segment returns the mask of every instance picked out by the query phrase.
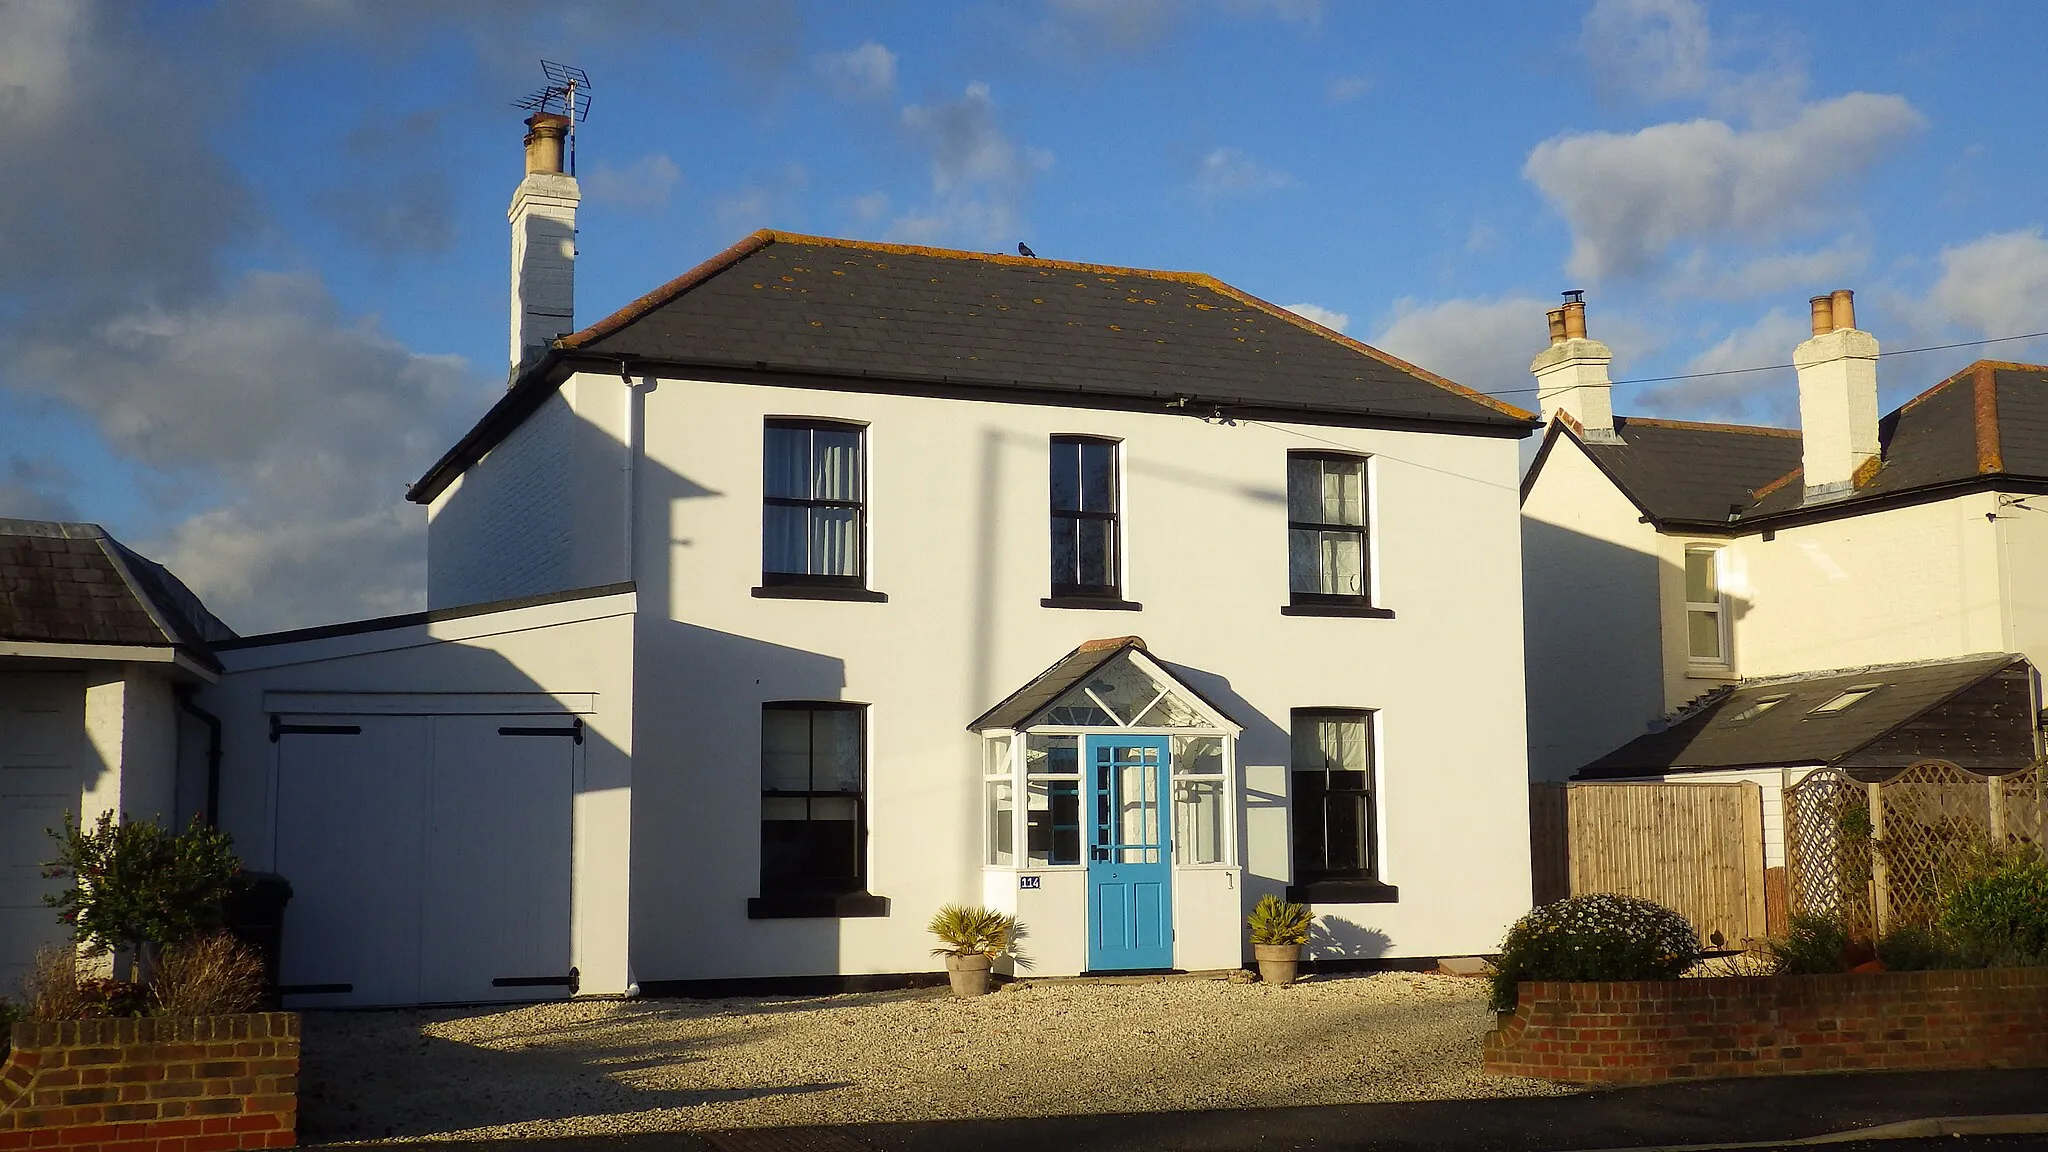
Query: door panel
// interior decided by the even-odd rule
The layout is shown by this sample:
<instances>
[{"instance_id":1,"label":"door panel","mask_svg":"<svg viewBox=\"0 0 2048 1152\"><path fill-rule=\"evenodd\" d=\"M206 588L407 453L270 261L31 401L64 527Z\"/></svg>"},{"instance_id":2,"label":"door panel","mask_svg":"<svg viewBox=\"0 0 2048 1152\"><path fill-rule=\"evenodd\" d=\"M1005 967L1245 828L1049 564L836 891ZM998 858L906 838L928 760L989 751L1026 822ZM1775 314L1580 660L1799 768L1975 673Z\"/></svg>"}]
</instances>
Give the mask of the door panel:
<instances>
[{"instance_id":1,"label":"door panel","mask_svg":"<svg viewBox=\"0 0 2048 1152\"><path fill-rule=\"evenodd\" d=\"M88 784L83 763L84 681L80 676L57 673L0 674L0 994L11 995L39 948L62 943L67 935L54 910L43 904L43 897L61 890L62 882L42 878L42 862L55 856L57 844L46 832L80 816L81 798Z\"/></svg>"},{"instance_id":2,"label":"door panel","mask_svg":"<svg viewBox=\"0 0 2048 1152\"><path fill-rule=\"evenodd\" d=\"M1171 847L1163 807L1169 772L1168 741L1162 737L1089 736L1084 739L1083 755L1089 792L1089 968L1093 971L1164 969L1172 967L1171 886Z\"/></svg>"}]
</instances>

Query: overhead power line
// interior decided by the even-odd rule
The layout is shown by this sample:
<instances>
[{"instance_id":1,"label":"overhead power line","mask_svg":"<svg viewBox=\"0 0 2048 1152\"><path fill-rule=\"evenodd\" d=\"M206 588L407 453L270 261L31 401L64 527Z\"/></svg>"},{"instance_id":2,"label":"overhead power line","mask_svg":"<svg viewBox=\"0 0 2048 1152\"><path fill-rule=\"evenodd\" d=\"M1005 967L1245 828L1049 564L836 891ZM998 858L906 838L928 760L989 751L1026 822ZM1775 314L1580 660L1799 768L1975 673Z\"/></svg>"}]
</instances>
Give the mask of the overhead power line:
<instances>
[{"instance_id":1,"label":"overhead power line","mask_svg":"<svg viewBox=\"0 0 2048 1152\"><path fill-rule=\"evenodd\" d=\"M1669 382L1780 370L1796 367L1791 362L1762 366L1610 381L1611 386L1636 385ZM2038 332L1890 351L1882 354L1886 356L1897 356L2031 339L2048 336L2048 331ZM1501 396L1536 393L1540 388L1532 386L1521 388L1483 392L1483 396Z\"/></svg>"}]
</instances>

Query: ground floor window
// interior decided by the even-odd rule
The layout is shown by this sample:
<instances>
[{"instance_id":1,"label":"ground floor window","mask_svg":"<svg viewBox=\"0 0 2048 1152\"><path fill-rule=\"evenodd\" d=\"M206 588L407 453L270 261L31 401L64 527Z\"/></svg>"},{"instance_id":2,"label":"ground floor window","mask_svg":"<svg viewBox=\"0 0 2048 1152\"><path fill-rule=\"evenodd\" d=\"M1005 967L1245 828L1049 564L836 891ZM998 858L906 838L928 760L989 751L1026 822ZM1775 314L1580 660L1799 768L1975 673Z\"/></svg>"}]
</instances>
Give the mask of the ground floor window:
<instances>
[{"instance_id":1,"label":"ground floor window","mask_svg":"<svg viewBox=\"0 0 2048 1152\"><path fill-rule=\"evenodd\" d=\"M1026 737L1026 862L1031 866L1075 865L1082 862L1079 744L1078 735L1035 735Z\"/></svg>"},{"instance_id":2,"label":"ground floor window","mask_svg":"<svg viewBox=\"0 0 2048 1152\"><path fill-rule=\"evenodd\" d=\"M865 705L840 703L781 702L762 705L761 889L764 895L839 895L865 891L865 836L864 783L866 770Z\"/></svg>"},{"instance_id":3,"label":"ground floor window","mask_svg":"<svg viewBox=\"0 0 2048 1152\"><path fill-rule=\"evenodd\" d=\"M1227 862L1228 808L1226 798L1223 738L1216 736L1176 736L1172 743L1173 857L1177 864L1214 864Z\"/></svg>"},{"instance_id":4,"label":"ground floor window","mask_svg":"<svg viewBox=\"0 0 2048 1152\"><path fill-rule=\"evenodd\" d=\"M1298 709L1292 713L1292 842L1296 884L1333 879L1378 879L1374 774L1374 712L1342 709Z\"/></svg>"}]
</instances>

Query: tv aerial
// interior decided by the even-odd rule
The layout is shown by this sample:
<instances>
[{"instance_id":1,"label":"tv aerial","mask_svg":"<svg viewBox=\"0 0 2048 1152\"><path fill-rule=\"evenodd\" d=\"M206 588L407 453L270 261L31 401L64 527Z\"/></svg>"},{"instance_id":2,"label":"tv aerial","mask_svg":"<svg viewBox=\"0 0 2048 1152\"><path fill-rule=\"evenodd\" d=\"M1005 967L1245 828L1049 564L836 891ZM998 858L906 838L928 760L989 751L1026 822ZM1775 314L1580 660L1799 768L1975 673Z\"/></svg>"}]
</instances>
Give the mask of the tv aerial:
<instances>
[{"instance_id":1,"label":"tv aerial","mask_svg":"<svg viewBox=\"0 0 2048 1152\"><path fill-rule=\"evenodd\" d=\"M541 113L560 115L570 121L567 135L568 169L570 175L575 175L575 147L576 125L587 119L590 103L590 80L583 69L548 60L542 58L541 67L548 82L546 86L514 102L513 106Z\"/></svg>"}]
</instances>

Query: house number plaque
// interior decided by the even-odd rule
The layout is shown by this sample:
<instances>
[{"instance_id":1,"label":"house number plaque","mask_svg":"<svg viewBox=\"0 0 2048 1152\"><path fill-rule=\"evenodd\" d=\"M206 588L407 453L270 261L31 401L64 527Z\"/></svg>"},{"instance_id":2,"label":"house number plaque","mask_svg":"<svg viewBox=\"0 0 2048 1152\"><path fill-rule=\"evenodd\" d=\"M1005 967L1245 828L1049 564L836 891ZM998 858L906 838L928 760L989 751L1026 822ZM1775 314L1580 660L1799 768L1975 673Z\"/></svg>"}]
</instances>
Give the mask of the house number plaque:
<instances>
[{"instance_id":1,"label":"house number plaque","mask_svg":"<svg viewBox=\"0 0 2048 1152\"><path fill-rule=\"evenodd\" d=\"M1019 879L1019 889L1024 890L1039 890L1041 877L1035 875L1021 875Z\"/></svg>"}]
</instances>

